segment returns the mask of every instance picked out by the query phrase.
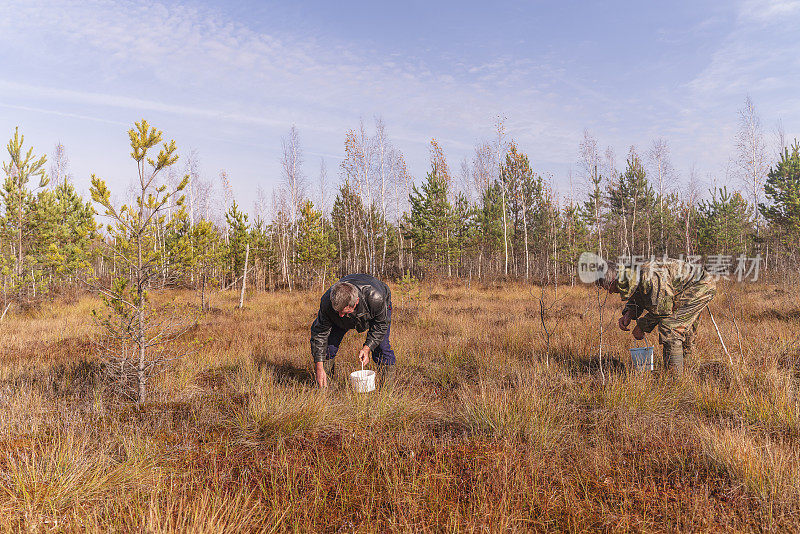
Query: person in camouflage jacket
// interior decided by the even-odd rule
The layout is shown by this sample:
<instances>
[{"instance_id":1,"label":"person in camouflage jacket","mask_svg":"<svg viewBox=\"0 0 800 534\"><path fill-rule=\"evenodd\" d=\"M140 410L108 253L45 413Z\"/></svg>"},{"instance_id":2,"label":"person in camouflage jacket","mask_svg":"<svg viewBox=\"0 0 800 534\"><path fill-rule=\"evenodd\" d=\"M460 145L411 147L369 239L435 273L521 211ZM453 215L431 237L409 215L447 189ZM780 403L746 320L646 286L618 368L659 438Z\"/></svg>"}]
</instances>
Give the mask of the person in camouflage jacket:
<instances>
[{"instance_id":1,"label":"person in camouflage jacket","mask_svg":"<svg viewBox=\"0 0 800 534\"><path fill-rule=\"evenodd\" d=\"M684 356L691 356L701 313L716 294L716 281L702 266L677 259L647 261L637 268L628 267L617 269L610 265L605 276L596 282L611 293L618 293L626 303L618 323L621 330L628 331L631 320L636 320L633 336L640 340L658 325L659 341L663 347L664 367L679 373L683 370Z\"/></svg>"}]
</instances>

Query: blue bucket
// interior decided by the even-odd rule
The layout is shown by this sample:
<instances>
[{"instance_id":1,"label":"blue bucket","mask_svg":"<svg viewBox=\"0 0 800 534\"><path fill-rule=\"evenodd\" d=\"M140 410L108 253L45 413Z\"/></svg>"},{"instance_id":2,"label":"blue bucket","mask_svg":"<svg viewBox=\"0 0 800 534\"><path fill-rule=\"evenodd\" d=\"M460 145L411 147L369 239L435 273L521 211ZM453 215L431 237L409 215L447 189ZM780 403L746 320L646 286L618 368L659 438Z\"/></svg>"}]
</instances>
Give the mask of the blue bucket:
<instances>
[{"instance_id":1,"label":"blue bucket","mask_svg":"<svg viewBox=\"0 0 800 534\"><path fill-rule=\"evenodd\" d=\"M631 358L633 366L639 371L643 371L648 370L653 371L654 368L653 363L653 355L654 347L640 347L630 349Z\"/></svg>"}]
</instances>

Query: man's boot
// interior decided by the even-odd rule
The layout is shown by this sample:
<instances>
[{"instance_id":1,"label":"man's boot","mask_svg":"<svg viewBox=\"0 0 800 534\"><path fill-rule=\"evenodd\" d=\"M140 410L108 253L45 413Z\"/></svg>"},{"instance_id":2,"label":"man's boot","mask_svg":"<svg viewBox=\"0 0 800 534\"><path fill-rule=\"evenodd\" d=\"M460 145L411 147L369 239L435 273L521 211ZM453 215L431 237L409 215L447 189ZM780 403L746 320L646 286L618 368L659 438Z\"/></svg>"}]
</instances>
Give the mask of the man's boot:
<instances>
[{"instance_id":1,"label":"man's boot","mask_svg":"<svg viewBox=\"0 0 800 534\"><path fill-rule=\"evenodd\" d=\"M683 349L683 354L684 358L689 359L693 358L694 350L694 344L692 338L688 338L684 342L682 347Z\"/></svg>"},{"instance_id":2,"label":"man's boot","mask_svg":"<svg viewBox=\"0 0 800 534\"><path fill-rule=\"evenodd\" d=\"M695 339L696 337L697 321L689 328L688 327L683 344L683 350L684 358L689 359L693 357L694 353Z\"/></svg>"},{"instance_id":3,"label":"man's boot","mask_svg":"<svg viewBox=\"0 0 800 534\"><path fill-rule=\"evenodd\" d=\"M391 388L394 383L395 377L395 364L377 364L377 371L378 387L382 388L386 386Z\"/></svg>"},{"instance_id":4,"label":"man's boot","mask_svg":"<svg viewBox=\"0 0 800 534\"><path fill-rule=\"evenodd\" d=\"M674 341L672 342L664 343L663 348L664 369L669 371L677 375L681 375L683 371L684 356L682 342L678 341Z\"/></svg>"}]
</instances>

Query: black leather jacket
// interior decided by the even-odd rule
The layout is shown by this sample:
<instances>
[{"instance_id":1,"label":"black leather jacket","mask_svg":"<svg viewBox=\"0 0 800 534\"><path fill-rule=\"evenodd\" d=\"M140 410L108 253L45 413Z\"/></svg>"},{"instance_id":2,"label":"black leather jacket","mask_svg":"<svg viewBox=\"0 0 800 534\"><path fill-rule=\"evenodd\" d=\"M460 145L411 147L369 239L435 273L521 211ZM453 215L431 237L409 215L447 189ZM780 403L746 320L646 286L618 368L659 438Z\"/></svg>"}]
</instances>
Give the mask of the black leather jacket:
<instances>
[{"instance_id":1,"label":"black leather jacket","mask_svg":"<svg viewBox=\"0 0 800 534\"><path fill-rule=\"evenodd\" d=\"M321 299L318 315L311 327L311 350L315 362L325 361L328 338L331 328L335 326L343 330L355 329L359 332L368 331L364 345L368 346L372 351L376 349L387 333L389 326L388 310L391 305L391 294L387 285L379 280L367 274L349 274L340 279L357 287L359 294L359 300L353 313L341 317L332 307L330 299L330 288L325 292Z\"/></svg>"}]
</instances>

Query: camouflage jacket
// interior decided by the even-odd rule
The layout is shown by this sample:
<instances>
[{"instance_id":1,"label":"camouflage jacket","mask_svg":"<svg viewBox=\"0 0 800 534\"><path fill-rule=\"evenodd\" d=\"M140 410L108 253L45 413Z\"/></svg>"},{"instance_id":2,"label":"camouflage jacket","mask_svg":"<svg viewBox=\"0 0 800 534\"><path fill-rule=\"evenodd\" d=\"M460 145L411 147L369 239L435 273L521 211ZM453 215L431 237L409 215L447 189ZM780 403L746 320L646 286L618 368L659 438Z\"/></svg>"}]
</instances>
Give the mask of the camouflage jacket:
<instances>
[{"instance_id":1,"label":"camouflage jacket","mask_svg":"<svg viewBox=\"0 0 800 534\"><path fill-rule=\"evenodd\" d=\"M632 319L636 319L638 327L645 332L651 332L662 319L671 315L675 310L681 295L687 288L696 284L715 286L715 281L702 266L675 259L647 261L638 268L624 268L619 271L617 285L620 291L622 300L627 301L622 313L630 312Z\"/></svg>"}]
</instances>

